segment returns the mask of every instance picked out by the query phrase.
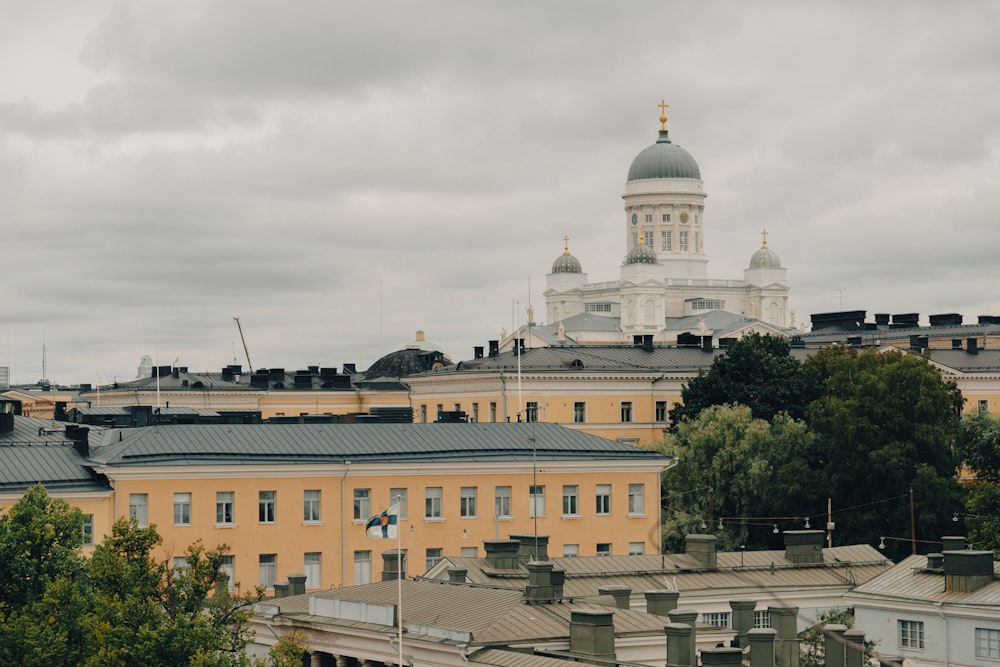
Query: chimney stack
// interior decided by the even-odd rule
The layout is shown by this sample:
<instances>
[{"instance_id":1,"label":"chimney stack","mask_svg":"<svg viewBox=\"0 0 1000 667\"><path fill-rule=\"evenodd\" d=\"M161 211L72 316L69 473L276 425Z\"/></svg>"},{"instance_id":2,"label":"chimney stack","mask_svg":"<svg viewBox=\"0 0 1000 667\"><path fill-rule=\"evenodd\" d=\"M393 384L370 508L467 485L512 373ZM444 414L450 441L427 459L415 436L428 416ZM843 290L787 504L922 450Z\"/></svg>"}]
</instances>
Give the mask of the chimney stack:
<instances>
[{"instance_id":1,"label":"chimney stack","mask_svg":"<svg viewBox=\"0 0 1000 667\"><path fill-rule=\"evenodd\" d=\"M714 535L696 534L690 534L685 537L685 552L697 560L703 565L707 567L713 568L717 567L717 555L716 538Z\"/></svg>"},{"instance_id":2,"label":"chimney stack","mask_svg":"<svg viewBox=\"0 0 1000 667\"><path fill-rule=\"evenodd\" d=\"M784 532L785 550L785 558L795 564L820 564L824 562L822 546L825 533L821 530L792 530Z\"/></svg>"},{"instance_id":3,"label":"chimney stack","mask_svg":"<svg viewBox=\"0 0 1000 667\"><path fill-rule=\"evenodd\" d=\"M669 612L677 608L677 604L679 597L679 591L671 590L649 590L644 593L646 601L646 607L647 613L660 616L667 616Z\"/></svg>"},{"instance_id":4,"label":"chimney stack","mask_svg":"<svg viewBox=\"0 0 1000 667\"><path fill-rule=\"evenodd\" d=\"M799 608L795 606L786 607L768 607L771 628L776 630L775 644L776 664L786 667L798 667L800 650L797 627L797 619Z\"/></svg>"},{"instance_id":5,"label":"chimney stack","mask_svg":"<svg viewBox=\"0 0 1000 667\"><path fill-rule=\"evenodd\" d=\"M774 667L776 664L775 643L776 631L771 628L755 628L748 632L750 667Z\"/></svg>"},{"instance_id":6,"label":"chimney stack","mask_svg":"<svg viewBox=\"0 0 1000 667\"><path fill-rule=\"evenodd\" d=\"M605 595L613 597L615 602L615 606L620 609L630 609L630 604L631 588L621 585L610 585L597 588L600 595Z\"/></svg>"},{"instance_id":7,"label":"chimney stack","mask_svg":"<svg viewBox=\"0 0 1000 667\"><path fill-rule=\"evenodd\" d=\"M406 579L406 556L405 552L393 549L382 552L383 564L382 581L391 581L399 579Z\"/></svg>"},{"instance_id":8,"label":"chimney stack","mask_svg":"<svg viewBox=\"0 0 1000 667\"><path fill-rule=\"evenodd\" d=\"M301 595L305 594L306 588L305 584L307 577L305 574L288 574L288 595Z\"/></svg>"},{"instance_id":9,"label":"chimney stack","mask_svg":"<svg viewBox=\"0 0 1000 667\"><path fill-rule=\"evenodd\" d=\"M752 600L734 600L729 602L732 613L732 627L737 634L738 642L738 646L745 648L748 644L748 633L754 626L754 613L756 606L756 601Z\"/></svg>"},{"instance_id":10,"label":"chimney stack","mask_svg":"<svg viewBox=\"0 0 1000 667\"><path fill-rule=\"evenodd\" d=\"M519 564L518 554L520 543L518 540L488 540L484 542L485 556L488 565L495 569L519 569Z\"/></svg>"},{"instance_id":11,"label":"chimney stack","mask_svg":"<svg viewBox=\"0 0 1000 667\"><path fill-rule=\"evenodd\" d=\"M548 561L547 549L549 538L547 535L513 534L509 536L510 540L515 540L519 542L518 551L518 561L523 564L532 561Z\"/></svg>"},{"instance_id":12,"label":"chimney stack","mask_svg":"<svg viewBox=\"0 0 1000 667\"><path fill-rule=\"evenodd\" d=\"M692 653L693 637L694 630L692 626L678 623L670 623L664 626L664 630L666 637L666 667L695 667L696 656Z\"/></svg>"},{"instance_id":13,"label":"chimney stack","mask_svg":"<svg viewBox=\"0 0 1000 667\"><path fill-rule=\"evenodd\" d=\"M945 592L970 593L980 588L993 580L994 568L993 551L943 551L943 565L945 580Z\"/></svg>"},{"instance_id":14,"label":"chimney stack","mask_svg":"<svg viewBox=\"0 0 1000 667\"><path fill-rule=\"evenodd\" d=\"M571 610L570 631L570 651L581 656L611 661L616 661L615 644L615 634L613 622L613 611L588 610Z\"/></svg>"},{"instance_id":15,"label":"chimney stack","mask_svg":"<svg viewBox=\"0 0 1000 667\"><path fill-rule=\"evenodd\" d=\"M554 567L552 562L531 561L527 563L528 577L528 584L525 591L525 597L529 603L542 603L552 601L561 597L561 593L557 595L552 575Z\"/></svg>"}]
</instances>

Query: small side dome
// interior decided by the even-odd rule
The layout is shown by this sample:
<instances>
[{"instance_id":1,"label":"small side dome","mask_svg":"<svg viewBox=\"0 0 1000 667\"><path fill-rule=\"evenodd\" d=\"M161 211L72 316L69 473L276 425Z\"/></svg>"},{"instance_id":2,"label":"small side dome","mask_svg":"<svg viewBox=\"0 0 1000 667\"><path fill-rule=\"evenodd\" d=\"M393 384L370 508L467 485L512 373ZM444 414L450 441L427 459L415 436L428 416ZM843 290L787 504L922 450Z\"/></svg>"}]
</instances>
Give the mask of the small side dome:
<instances>
[{"instance_id":1,"label":"small side dome","mask_svg":"<svg viewBox=\"0 0 1000 667\"><path fill-rule=\"evenodd\" d=\"M582 273L582 266L579 260L570 254L568 247L568 237L567 237L563 252L553 263L551 273Z\"/></svg>"},{"instance_id":2,"label":"small side dome","mask_svg":"<svg viewBox=\"0 0 1000 667\"><path fill-rule=\"evenodd\" d=\"M749 266L750 269L771 268L782 268L778 255L767 246L766 236L767 232L763 230L764 238L761 248L752 255Z\"/></svg>"},{"instance_id":3,"label":"small side dome","mask_svg":"<svg viewBox=\"0 0 1000 667\"><path fill-rule=\"evenodd\" d=\"M655 252L650 246L646 245L643 237L640 237L639 242L627 255L625 260L625 264L657 264L657 257Z\"/></svg>"}]
</instances>

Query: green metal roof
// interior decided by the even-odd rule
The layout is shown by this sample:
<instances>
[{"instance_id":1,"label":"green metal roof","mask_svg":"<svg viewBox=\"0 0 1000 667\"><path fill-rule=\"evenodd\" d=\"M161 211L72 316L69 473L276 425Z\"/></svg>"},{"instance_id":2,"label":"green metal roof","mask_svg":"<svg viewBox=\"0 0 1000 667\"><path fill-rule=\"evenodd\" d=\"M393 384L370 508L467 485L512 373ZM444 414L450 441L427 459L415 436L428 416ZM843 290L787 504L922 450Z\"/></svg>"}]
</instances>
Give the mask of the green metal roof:
<instances>
[{"instance_id":1,"label":"green metal roof","mask_svg":"<svg viewBox=\"0 0 1000 667\"><path fill-rule=\"evenodd\" d=\"M671 142L667 130L660 130L657 142L640 152L633 161L630 167L627 180L632 181L649 179L680 178L701 180L700 170L696 162L687 150Z\"/></svg>"}]
</instances>

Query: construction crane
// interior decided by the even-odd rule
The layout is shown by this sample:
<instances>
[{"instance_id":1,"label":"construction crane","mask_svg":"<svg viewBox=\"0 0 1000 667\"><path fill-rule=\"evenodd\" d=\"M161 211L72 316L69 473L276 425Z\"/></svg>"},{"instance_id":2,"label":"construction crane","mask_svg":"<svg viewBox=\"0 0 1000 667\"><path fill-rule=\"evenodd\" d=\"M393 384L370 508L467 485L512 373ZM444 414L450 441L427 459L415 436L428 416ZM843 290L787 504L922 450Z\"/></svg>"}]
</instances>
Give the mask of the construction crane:
<instances>
[{"instance_id":1,"label":"construction crane","mask_svg":"<svg viewBox=\"0 0 1000 667\"><path fill-rule=\"evenodd\" d=\"M240 322L240 318L234 315L233 319L236 323L244 349L247 359L249 370L252 374L254 368L250 359L245 339Z\"/></svg>"}]
</instances>

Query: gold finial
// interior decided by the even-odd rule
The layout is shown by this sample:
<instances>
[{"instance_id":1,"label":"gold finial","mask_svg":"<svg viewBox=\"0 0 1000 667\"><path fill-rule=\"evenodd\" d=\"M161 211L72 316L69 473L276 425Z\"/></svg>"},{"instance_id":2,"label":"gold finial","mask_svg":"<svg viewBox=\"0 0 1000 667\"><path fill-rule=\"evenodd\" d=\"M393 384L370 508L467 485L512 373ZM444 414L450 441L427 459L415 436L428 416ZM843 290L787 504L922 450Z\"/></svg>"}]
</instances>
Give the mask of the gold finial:
<instances>
[{"instance_id":1,"label":"gold finial","mask_svg":"<svg viewBox=\"0 0 1000 667\"><path fill-rule=\"evenodd\" d=\"M664 102L666 101L661 98L661 103L657 106L661 109L661 114L659 118L661 125L661 130L666 130L666 123L668 119L666 115L666 109L670 106Z\"/></svg>"},{"instance_id":2,"label":"gold finial","mask_svg":"<svg viewBox=\"0 0 1000 667\"><path fill-rule=\"evenodd\" d=\"M641 235L639 238L639 245L645 245L645 235Z\"/></svg>"},{"instance_id":3,"label":"gold finial","mask_svg":"<svg viewBox=\"0 0 1000 667\"><path fill-rule=\"evenodd\" d=\"M766 237L768 233L765 227L762 230L763 241L762 248L767 248L767 244Z\"/></svg>"},{"instance_id":4,"label":"gold finial","mask_svg":"<svg viewBox=\"0 0 1000 667\"><path fill-rule=\"evenodd\" d=\"M568 244L569 239L568 235L563 237L564 243L564 255L569 255Z\"/></svg>"}]
</instances>

